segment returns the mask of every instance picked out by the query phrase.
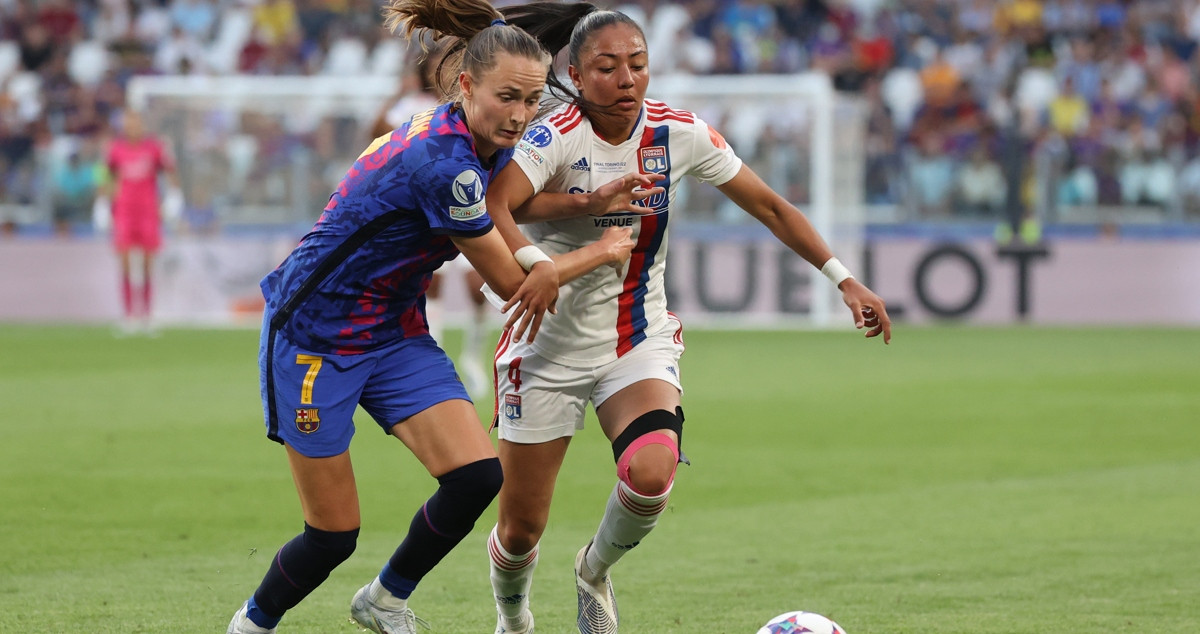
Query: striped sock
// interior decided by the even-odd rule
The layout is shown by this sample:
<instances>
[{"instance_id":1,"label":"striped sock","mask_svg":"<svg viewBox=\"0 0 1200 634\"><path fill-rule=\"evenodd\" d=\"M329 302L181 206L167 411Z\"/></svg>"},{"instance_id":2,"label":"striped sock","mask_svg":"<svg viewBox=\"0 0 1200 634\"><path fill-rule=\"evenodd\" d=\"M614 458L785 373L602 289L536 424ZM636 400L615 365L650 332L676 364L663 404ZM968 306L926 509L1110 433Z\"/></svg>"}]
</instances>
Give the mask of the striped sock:
<instances>
[{"instance_id":1,"label":"striped sock","mask_svg":"<svg viewBox=\"0 0 1200 634\"><path fill-rule=\"evenodd\" d=\"M666 508L671 488L657 495L647 496L637 493L625 481L618 481L609 498L605 512L591 546L586 555L586 565L595 576L591 581L600 579L607 574L608 569L630 550L637 546L644 537L654 528L661 513Z\"/></svg>"},{"instance_id":2,"label":"striped sock","mask_svg":"<svg viewBox=\"0 0 1200 634\"><path fill-rule=\"evenodd\" d=\"M490 558L490 577L498 610L501 616L507 619L517 619L529 604L529 595L534 571L538 561L538 548L536 544L530 552L522 555L512 555L500 544L495 526L487 541Z\"/></svg>"}]
</instances>

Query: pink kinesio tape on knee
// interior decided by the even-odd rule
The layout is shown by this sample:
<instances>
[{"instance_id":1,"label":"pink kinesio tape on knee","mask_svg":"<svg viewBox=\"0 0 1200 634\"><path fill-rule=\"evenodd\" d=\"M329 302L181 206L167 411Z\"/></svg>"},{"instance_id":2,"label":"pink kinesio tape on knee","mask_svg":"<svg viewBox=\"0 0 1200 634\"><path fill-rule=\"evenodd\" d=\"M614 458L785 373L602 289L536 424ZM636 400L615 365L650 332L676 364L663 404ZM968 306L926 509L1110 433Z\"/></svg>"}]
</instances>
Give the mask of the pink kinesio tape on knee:
<instances>
[{"instance_id":1,"label":"pink kinesio tape on knee","mask_svg":"<svg viewBox=\"0 0 1200 634\"><path fill-rule=\"evenodd\" d=\"M634 440L622 454L617 463L617 472L618 478L638 494L648 496L656 495L639 491L631 484L629 476L630 460L634 453L646 446L653 444L659 444L669 448L674 458L673 465L677 465L679 457L679 451L677 443L674 439L664 433L658 432L651 432L643 435ZM673 468L670 480L673 483L674 470Z\"/></svg>"}]
</instances>

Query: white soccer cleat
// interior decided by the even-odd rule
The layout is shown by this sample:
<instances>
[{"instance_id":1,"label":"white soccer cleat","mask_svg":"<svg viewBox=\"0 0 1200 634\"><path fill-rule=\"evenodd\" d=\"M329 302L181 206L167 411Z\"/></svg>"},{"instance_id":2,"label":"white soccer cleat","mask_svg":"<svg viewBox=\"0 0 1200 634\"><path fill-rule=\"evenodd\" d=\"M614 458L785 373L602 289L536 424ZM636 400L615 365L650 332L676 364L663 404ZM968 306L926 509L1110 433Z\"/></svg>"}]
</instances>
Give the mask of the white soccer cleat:
<instances>
[{"instance_id":1,"label":"white soccer cleat","mask_svg":"<svg viewBox=\"0 0 1200 634\"><path fill-rule=\"evenodd\" d=\"M575 573L578 602L578 614L577 623L580 634L614 634L618 632L618 611L609 575L605 575L597 585L590 584L583 578L583 571L586 564L586 554L591 542L577 553L575 564Z\"/></svg>"},{"instance_id":2,"label":"white soccer cleat","mask_svg":"<svg viewBox=\"0 0 1200 634\"><path fill-rule=\"evenodd\" d=\"M497 624L495 634L534 634L534 618L530 610L526 609L522 613L518 618L513 620L507 619L498 614Z\"/></svg>"},{"instance_id":3,"label":"white soccer cleat","mask_svg":"<svg viewBox=\"0 0 1200 634\"><path fill-rule=\"evenodd\" d=\"M227 629L227 634L274 634L277 630L274 628L268 629L260 627L253 623L247 616L248 600L234 615Z\"/></svg>"},{"instance_id":4,"label":"white soccer cleat","mask_svg":"<svg viewBox=\"0 0 1200 634\"><path fill-rule=\"evenodd\" d=\"M429 625L424 621L416 617L412 610L407 608L398 611L386 610L372 603L368 594L370 583L359 590L353 598L350 609L351 613L350 620L365 629L380 634L416 634L418 624L429 630Z\"/></svg>"}]
</instances>

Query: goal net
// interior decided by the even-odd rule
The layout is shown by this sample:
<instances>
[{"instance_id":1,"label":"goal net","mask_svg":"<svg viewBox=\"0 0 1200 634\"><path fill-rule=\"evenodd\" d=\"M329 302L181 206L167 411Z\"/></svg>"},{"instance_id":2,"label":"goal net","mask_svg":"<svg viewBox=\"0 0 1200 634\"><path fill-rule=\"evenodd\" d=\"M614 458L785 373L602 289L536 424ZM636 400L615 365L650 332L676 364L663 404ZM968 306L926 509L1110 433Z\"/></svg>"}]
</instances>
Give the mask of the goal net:
<instances>
[{"instance_id":1,"label":"goal net","mask_svg":"<svg viewBox=\"0 0 1200 634\"><path fill-rule=\"evenodd\" d=\"M341 176L368 143L375 118L398 87L398 81L378 77L195 77L145 76L130 80L129 104L144 113L148 126L175 146L187 207L183 229L211 244L239 235L239 250L245 247L246 228L257 235L271 236L273 253L278 251L278 235L299 236L315 221ZM861 262L864 119L856 103L835 93L826 75L813 73L783 76L663 76L652 79L648 96L680 109L691 110L723 134L740 157L778 193L804 211L844 263L856 272ZM741 326L788 326L848 323L834 289L816 270L786 249L759 223L711 187L684 178L672 214L668 285L673 310L690 323L734 324ZM465 314L466 302L448 278L445 307L451 321Z\"/></svg>"},{"instance_id":2,"label":"goal net","mask_svg":"<svg viewBox=\"0 0 1200 634\"><path fill-rule=\"evenodd\" d=\"M863 180L865 117L858 102L835 92L827 75L816 73L796 75L718 76L674 76L652 80L650 95L675 107L693 112L723 134L735 151L773 190L802 210L851 271L860 270L863 248ZM668 283L675 312L735 326L824 326L847 322L836 290L816 269L791 252L755 220L712 187L684 179L675 204L679 214L673 221Z\"/></svg>"}]
</instances>

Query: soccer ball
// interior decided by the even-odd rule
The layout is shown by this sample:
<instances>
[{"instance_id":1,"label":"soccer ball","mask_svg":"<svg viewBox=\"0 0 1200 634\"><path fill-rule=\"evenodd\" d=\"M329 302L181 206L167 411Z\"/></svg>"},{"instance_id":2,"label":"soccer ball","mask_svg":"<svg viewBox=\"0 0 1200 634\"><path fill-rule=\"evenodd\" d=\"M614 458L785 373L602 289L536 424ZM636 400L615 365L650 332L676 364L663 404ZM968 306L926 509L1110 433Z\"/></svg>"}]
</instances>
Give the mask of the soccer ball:
<instances>
[{"instance_id":1,"label":"soccer ball","mask_svg":"<svg viewBox=\"0 0 1200 634\"><path fill-rule=\"evenodd\" d=\"M782 614L773 618L758 630L757 634L801 634L805 633L818 634L845 634L845 630L831 620L821 615L815 613L802 611L796 611Z\"/></svg>"}]
</instances>

